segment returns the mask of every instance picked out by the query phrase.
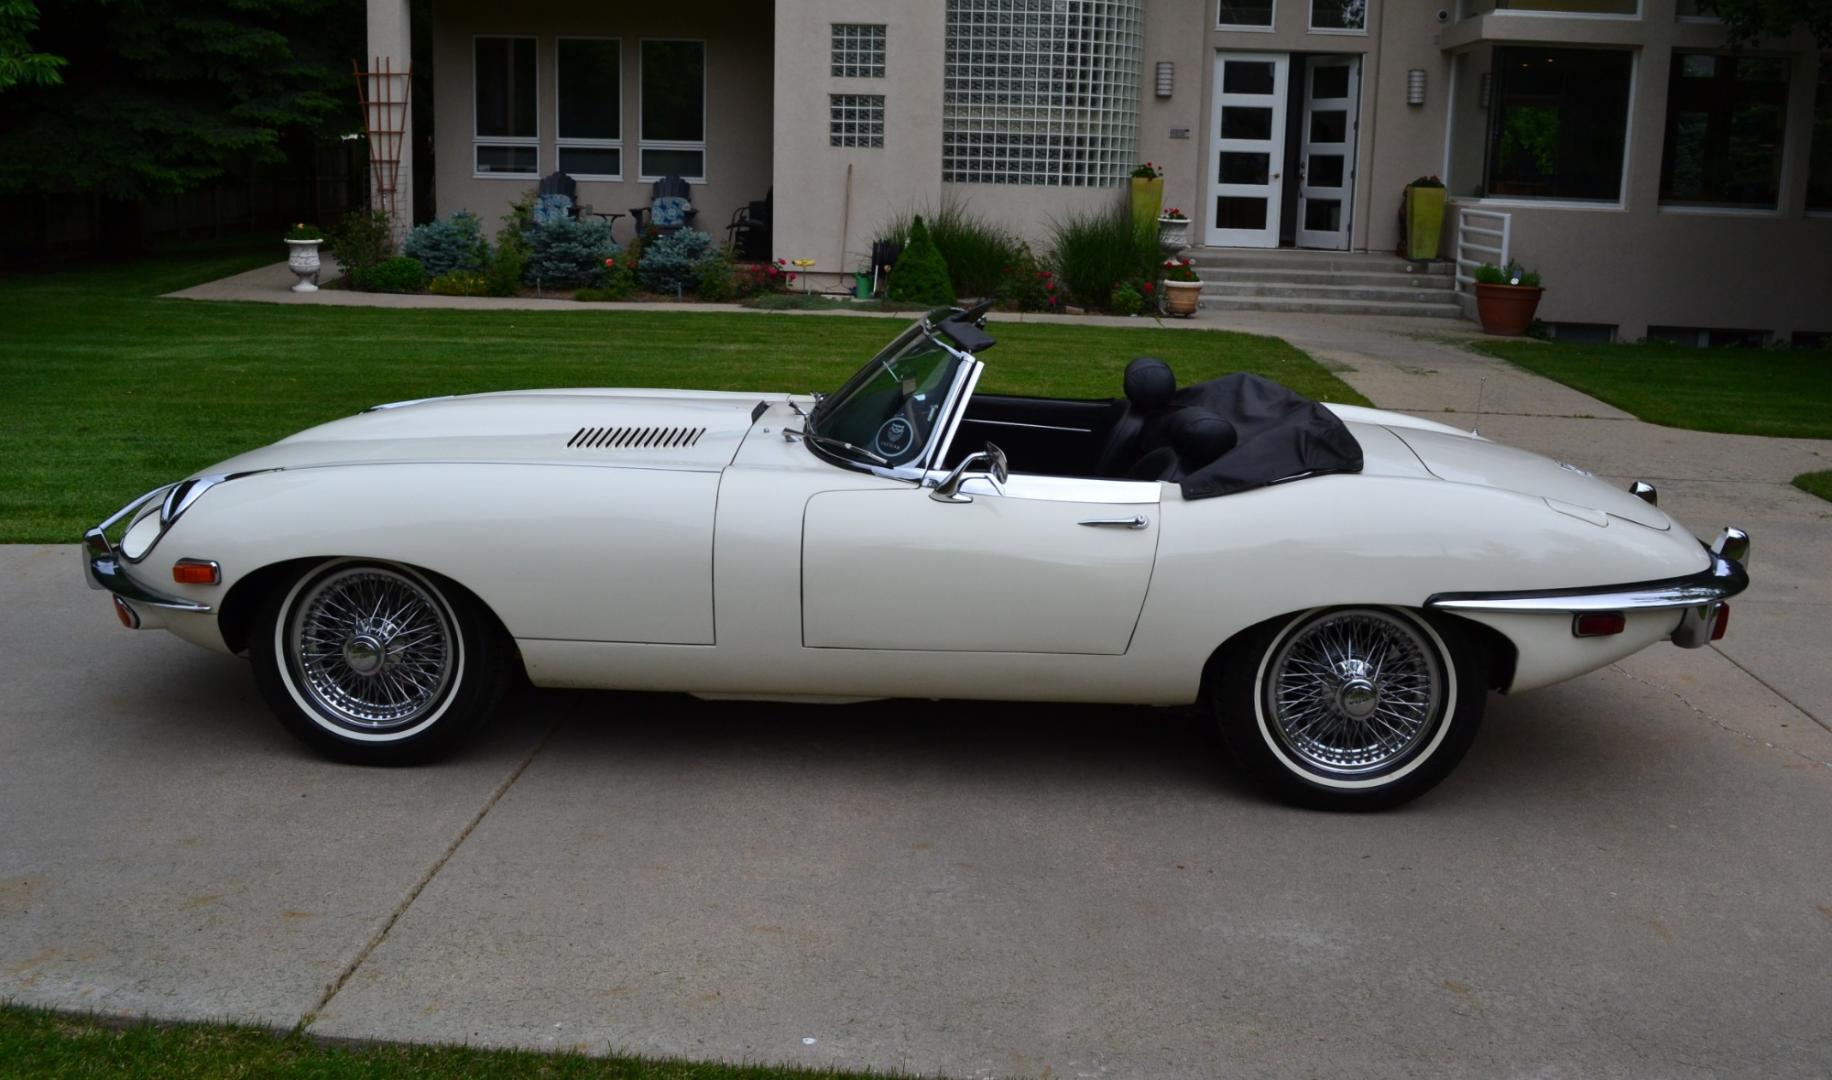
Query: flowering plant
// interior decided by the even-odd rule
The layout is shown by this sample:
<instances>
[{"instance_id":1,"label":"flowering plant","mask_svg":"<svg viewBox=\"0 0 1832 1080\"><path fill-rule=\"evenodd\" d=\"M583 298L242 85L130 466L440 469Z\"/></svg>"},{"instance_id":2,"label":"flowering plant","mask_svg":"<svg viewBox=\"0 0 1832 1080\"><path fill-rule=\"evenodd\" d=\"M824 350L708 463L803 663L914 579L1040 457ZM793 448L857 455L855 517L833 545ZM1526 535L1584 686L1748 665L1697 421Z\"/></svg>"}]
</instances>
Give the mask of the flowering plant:
<instances>
[{"instance_id":1,"label":"flowering plant","mask_svg":"<svg viewBox=\"0 0 1832 1080\"><path fill-rule=\"evenodd\" d=\"M1165 210L1161 213L1161 218L1165 220L1176 221L1188 221L1186 214L1178 208L1173 207Z\"/></svg>"},{"instance_id":2,"label":"flowering plant","mask_svg":"<svg viewBox=\"0 0 1832 1080\"><path fill-rule=\"evenodd\" d=\"M314 225L303 223L297 223L292 226L285 235L285 240L300 241L324 240L324 233Z\"/></svg>"},{"instance_id":3,"label":"flowering plant","mask_svg":"<svg viewBox=\"0 0 1832 1080\"><path fill-rule=\"evenodd\" d=\"M1156 167L1154 163L1148 161L1132 169L1131 176L1136 179L1160 179L1163 175L1162 171Z\"/></svg>"},{"instance_id":4,"label":"flowering plant","mask_svg":"<svg viewBox=\"0 0 1832 1080\"><path fill-rule=\"evenodd\" d=\"M1172 282L1197 282L1201 280L1193 268L1193 260L1189 258L1180 259L1166 259L1162 265L1164 280Z\"/></svg>"}]
</instances>

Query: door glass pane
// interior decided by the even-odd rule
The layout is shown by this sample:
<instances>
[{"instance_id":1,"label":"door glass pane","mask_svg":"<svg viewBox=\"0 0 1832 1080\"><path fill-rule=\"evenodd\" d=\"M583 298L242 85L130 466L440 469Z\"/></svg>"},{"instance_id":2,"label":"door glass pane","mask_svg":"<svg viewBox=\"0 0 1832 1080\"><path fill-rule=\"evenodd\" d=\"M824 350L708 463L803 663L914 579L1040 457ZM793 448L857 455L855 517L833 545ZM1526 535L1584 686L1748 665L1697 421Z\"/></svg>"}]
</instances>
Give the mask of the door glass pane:
<instances>
[{"instance_id":1,"label":"door glass pane","mask_svg":"<svg viewBox=\"0 0 1832 1080\"><path fill-rule=\"evenodd\" d=\"M1349 69L1346 65L1330 64L1313 68L1311 72L1312 83L1311 92L1312 99L1338 99L1347 97L1349 85Z\"/></svg>"},{"instance_id":2,"label":"door glass pane","mask_svg":"<svg viewBox=\"0 0 1832 1080\"><path fill-rule=\"evenodd\" d=\"M621 150L617 148L601 147L574 147L560 146L558 150L558 168L561 173L577 176L616 176L621 174Z\"/></svg>"},{"instance_id":3,"label":"door glass pane","mask_svg":"<svg viewBox=\"0 0 1832 1080\"><path fill-rule=\"evenodd\" d=\"M1223 91L1231 94L1271 94L1275 92L1275 63L1228 61L1224 65Z\"/></svg>"},{"instance_id":4,"label":"door glass pane","mask_svg":"<svg viewBox=\"0 0 1832 1080\"><path fill-rule=\"evenodd\" d=\"M645 176L662 176L677 175L689 179L702 179L704 175L704 151L693 149L660 149L644 148L641 152L641 173Z\"/></svg>"},{"instance_id":5,"label":"door glass pane","mask_svg":"<svg viewBox=\"0 0 1832 1080\"><path fill-rule=\"evenodd\" d=\"M1232 184L1264 184L1268 182L1270 155L1265 153L1221 152L1218 171L1218 182Z\"/></svg>"},{"instance_id":6,"label":"door glass pane","mask_svg":"<svg viewBox=\"0 0 1832 1080\"><path fill-rule=\"evenodd\" d=\"M1306 173L1306 180L1309 185L1315 187L1343 187L1344 171L1344 156L1337 154L1320 154L1309 157Z\"/></svg>"},{"instance_id":7,"label":"door glass pane","mask_svg":"<svg viewBox=\"0 0 1832 1080\"><path fill-rule=\"evenodd\" d=\"M1214 226L1220 229L1264 229L1267 221L1268 200L1264 198L1231 196L1217 198Z\"/></svg>"},{"instance_id":8,"label":"door glass pane","mask_svg":"<svg viewBox=\"0 0 1832 1080\"><path fill-rule=\"evenodd\" d=\"M1347 127L1347 112L1342 110L1320 110L1311 112L1309 140L1314 143L1342 143L1346 141Z\"/></svg>"},{"instance_id":9,"label":"door glass pane","mask_svg":"<svg viewBox=\"0 0 1832 1080\"><path fill-rule=\"evenodd\" d=\"M617 41L596 39L562 39L557 42L558 83L557 117L560 139L617 140L620 134L620 82L618 45Z\"/></svg>"},{"instance_id":10,"label":"door glass pane","mask_svg":"<svg viewBox=\"0 0 1832 1080\"><path fill-rule=\"evenodd\" d=\"M1234 26L1248 26L1269 27L1273 25L1273 0L1219 0L1218 25L1223 27Z\"/></svg>"},{"instance_id":11,"label":"door glass pane","mask_svg":"<svg viewBox=\"0 0 1832 1080\"><path fill-rule=\"evenodd\" d=\"M1710 53L1678 53L1674 57L1669 84L1661 191L1661 201L1726 206L1775 207L1778 199L1784 123L1788 97L1786 60Z\"/></svg>"},{"instance_id":12,"label":"door glass pane","mask_svg":"<svg viewBox=\"0 0 1832 1080\"><path fill-rule=\"evenodd\" d=\"M1304 228L1311 231L1328 232L1340 231L1341 213L1341 202L1337 200L1327 200L1307 199L1304 220Z\"/></svg>"},{"instance_id":13,"label":"door glass pane","mask_svg":"<svg viewBox=\"0 0 1832 1080\"><path fill-rule=\"evenodd\" d=\"M1229 139L1262 140L1271 139L1273 110L1268 108L1226 106L1222 110L1221 137Z\"/></svg>"},{"instance_id":14,"label":"door glass pane","mask_svg":"<svg viewBox=\"0 0 1832 1080\"><path fill-rule=\"evenodd\" d=\"M695 41L644 41L642 45L641 86L642 138L646 140L701 141L705 136L705 75L703 43Z\"/></svg>"}]
</instances>

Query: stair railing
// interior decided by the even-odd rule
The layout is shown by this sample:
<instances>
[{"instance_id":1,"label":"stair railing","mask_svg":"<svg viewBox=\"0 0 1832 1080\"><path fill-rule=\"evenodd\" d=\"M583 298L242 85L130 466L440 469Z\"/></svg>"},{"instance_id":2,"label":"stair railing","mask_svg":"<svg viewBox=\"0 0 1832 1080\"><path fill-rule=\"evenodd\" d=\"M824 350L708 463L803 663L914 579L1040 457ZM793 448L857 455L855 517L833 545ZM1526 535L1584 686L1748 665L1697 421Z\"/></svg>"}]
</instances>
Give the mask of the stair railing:
<instances>
[{"instance_id":1,"label":"stair railing","mask_svg":"<svg viewBox=\"0 0 1832 1080\"><path fill-rule=\"evenodd\" d=\"M1473 294L1474 274L1476 268L1485 263L1505 268L1510 259L1511 235L1511 214L1499 211L1459 208L1455 275L1456 289L1459 294Z\"/></svg>"}]
</instances>

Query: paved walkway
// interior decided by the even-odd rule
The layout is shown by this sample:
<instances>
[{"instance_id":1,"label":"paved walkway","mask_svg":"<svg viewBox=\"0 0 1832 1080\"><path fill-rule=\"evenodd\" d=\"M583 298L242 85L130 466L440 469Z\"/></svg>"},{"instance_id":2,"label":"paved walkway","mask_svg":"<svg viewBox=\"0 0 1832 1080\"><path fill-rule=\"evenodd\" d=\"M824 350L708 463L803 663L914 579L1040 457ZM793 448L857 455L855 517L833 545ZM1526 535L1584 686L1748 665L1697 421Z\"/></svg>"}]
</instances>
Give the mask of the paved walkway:
<instances>
[{"instance_id":1,"label":"paved walkway","mask_svg":"<svg viewBox=\"0 0 1832 1080\"><path fill-rule=\"evenodd\" d=\"M1455 419L1488 375L1486 433L1661 484L1663 502L1701 533L1736 519L1754 532L1757 585L1721 650L1657 648L1577 681L1492 703L1482 736L1460 770L1432 795L1394 814L1347 818L1269 806L1211 761L1189 715L1153 710L890 703L828 708L702 703L665 695L527 693L475 751L440 767L400 770L340 768L307 755L267 717L243 662L209 655L161 634L126 634L78 579L71 547L0 547L0 996L31 1004L154 1017L245 1020L335 1036L554 1047L890 1069L954 1076L1823 1076L1832 1071L1832 870L1823 857L1832 805L1832 735L1787 699L1826 718L1824 581L1827 514L1783 482L1824 444L1698 436L1645 426L1437 340L1455 327L1230 317L1228 325L1291 337L1382 403Z\"/></svg>"}]
</instances>

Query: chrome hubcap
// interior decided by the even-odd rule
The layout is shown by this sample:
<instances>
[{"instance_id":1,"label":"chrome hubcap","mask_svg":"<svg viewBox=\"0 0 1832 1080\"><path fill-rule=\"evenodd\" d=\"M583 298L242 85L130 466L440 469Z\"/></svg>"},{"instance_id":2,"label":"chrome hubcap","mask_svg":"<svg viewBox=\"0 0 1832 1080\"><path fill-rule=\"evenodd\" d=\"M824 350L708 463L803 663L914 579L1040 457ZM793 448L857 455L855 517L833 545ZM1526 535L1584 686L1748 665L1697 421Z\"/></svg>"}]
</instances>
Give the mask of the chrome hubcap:
<instances>
[{"instance_id":1,"label":"chrome hubcap","mask_svg":"<svg viewBox=\"0 0 1832 1080\"><path fill-rule=\"evenodd\" d=\"M353 567L326 575L309 585L296 600L288 626L289 662L299 688L324 718L340 726L369 732L409 727L438 708L451 690L456 631L447 608L419 582L399 572L381 567Z\"/></svg>"},{"instance_id":2,"label":"chrome hubcap","mask_svg":"<svg viewBox=\"0 0 1832 1080\"><path fill-rule=\"evenodd\" d=\"M1278 742L1307 769L1332 775L1354 776L1390 768L1414 754L1435 727L1441 711L1443 672L1437 653L1420 629L1403 617L1374 608L1329 612L1291 633L1269 662L1263 688L1263 707Z\"/></svg>"}]
</instances>

